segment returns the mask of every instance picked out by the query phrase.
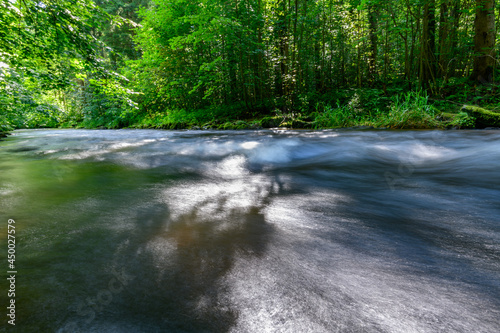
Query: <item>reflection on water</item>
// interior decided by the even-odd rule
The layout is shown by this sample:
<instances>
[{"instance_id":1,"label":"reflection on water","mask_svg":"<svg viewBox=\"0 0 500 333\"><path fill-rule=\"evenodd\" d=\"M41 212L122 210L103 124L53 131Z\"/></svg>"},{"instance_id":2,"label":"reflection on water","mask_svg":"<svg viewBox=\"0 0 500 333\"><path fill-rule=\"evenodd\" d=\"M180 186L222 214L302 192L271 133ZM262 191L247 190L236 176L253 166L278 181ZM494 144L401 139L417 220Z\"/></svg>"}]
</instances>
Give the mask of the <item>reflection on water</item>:
<instances>
[{"instance_id":1,"label":"reflection on water","mask_svg":"<svg viewBox=\"0 0 500 333\"><path fill-rule=\"evenodd\" d=\"M15 219L17 224L17 326L8 330L24 332L484 332L500 331L500 133L495 131L420 131L216 132L132 130L39 130L18 132L0 143L0 220ZM6 248L6 223L1 226L1 247ZM0 293L1 304L8 304L7 294Z\"/></svg>"}]
</instances>

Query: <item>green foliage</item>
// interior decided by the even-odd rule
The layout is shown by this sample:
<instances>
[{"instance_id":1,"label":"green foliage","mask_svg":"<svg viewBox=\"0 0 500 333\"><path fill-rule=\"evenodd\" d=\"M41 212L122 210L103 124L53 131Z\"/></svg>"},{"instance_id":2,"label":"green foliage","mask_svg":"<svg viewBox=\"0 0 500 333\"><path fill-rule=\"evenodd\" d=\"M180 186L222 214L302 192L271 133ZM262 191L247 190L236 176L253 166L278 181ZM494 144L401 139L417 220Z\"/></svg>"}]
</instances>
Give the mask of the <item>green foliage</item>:
<instances>
[{"instance_id":1,"label":"green foliage","mask_svg":"<svg viewBox=\"0 0 500 333\"><path fill-rule=\"evenodd\" d=\"M466 112L460 112L454 116L451 122L450 120L449 126L458 128L462 129L473 128L475 127L476 119L475 117L471 116Z\"/></svg>"},{"instance_id":2,"label":"green foliage","mask_svg":"<svg viewBox=\"0 0 500 333\"><path fill-rule=\"evenodd\" d=\"M30 76L27 77L6 66L0 68L0 132L7 131L17 128L55 127L59 124L61 110L42 97L37 82L32 80Z\"/></svg>"},{"instance_id":3,"label":"green foliage","mask_svg":"<svg viewBox=\"0 0 500 333\"><path fill-rule=\"evenodd\" d=\"M139 19L137 11L142 6L147 6L150 0L129 0L125 1L119 0L109 1L95 0L96 5L112 17L103 17L102 28L98 33L101 41L107 46L107 55L110 61L110 66L113 70L117 70L121 67L126 66L127 60L135 60L140 58L141 54L140 50L136 46L134 41L135 29L139 27Z\"/></svg>"},{"instance_id":4,"label":"green foliage","mask_svg":"<svg viewBox=\"0 0 500 333\"><path fill-rule=\"evenodd\" d=\"M412 128L416 129L421 128L433 128L439 125L435 118L435 112L432 106L428 102L428 97L425 91L417 90L419 91L411 91L401 95L397 95L393 98L390 112L376 120L375 124L379 127L386 127L398 129L405 128Z\"/></svg>"},{"instance_id":5,"label":"green foliage","mask_svg":"<svg viewBox=\"0 0 500 333\"><path fill-rule=\"evenodd\" d=\"M130 98L134 93L121 85L120 81L112 78L104 79L85 79L64 94L69 97L69 103L63 106L65 110L61 125L62 127L112 128L116 128L128 126L132 121L134 114L137 109L136 103Z\"/></svg>"},{"instance_id":6,"label":"green foliage","mask_svg":"<svg viewBox=\"0 0 500 333\"><path fill-rule=\"evenodd\" d=\"M2 129L41 127L57 127L64 116L64 112L54 100L46 97L54 91L64 90L71 85L73 73L80 70L85 66L101 71L97 57L98 44L92 33L93 29L98 28L97 21L103 14L91 0L72 1L68 0L55 0L37 1L28 0L24 1L3 1L0 5L0 123Z\"/></svg>"},{"instance_id":7,"label":"green foliage","mask_svg":"<svg viewBox=\"0 0 500 333\"><path fill-rule=\"evenodd\" d=\"M105 14L90 0L73 1L69 0L48 0L40 1L26 0L24 1L3 1L0 8L0 60L14 68L26 67L28 73L30 69L45 68L47 76L45 81L49 84L51 80L60 78L60 70L58 60L70 57L76 57L82 59L90 66L98 67L98 62L96 58L96 53L98 44L91 32L98 27L98 23Z\"/></svg>"},{"instance_id":8,"label":"green foliage","mask_svg":"<svg viewBox=\"0 0 500 333\"><path fill-rule=\"evenodd\" d=\"M356 125L359 121L358 117L352 107L348 105L341 106L337 103L337 107L334 108L329 105L318 105L317 108L321 110L315 118L314 124L316 128L331 128L348 127Z\"/></svg>"},{"instance_id":9,"label":"green foliage","mask_svg":"<svg viewBox=\"0 0 500 333\"><path fill-rule=\"evenodd\" d=\"M241 129L246 121L236 119L241 115L242 109L236 107L232 108L224 107L209 107L209 108L193 110L188 111L183 109L167 109L160 111L150 112L146 114L138 114L131 126L142 128L153 128L176 129L196 127L205 128L217 128L224 129L223 124L230 123L232 129ZM248 122L254 127L258 127L255 122ZM249 126L243 126L246 128Z\"/></svg>"}]
</instances>

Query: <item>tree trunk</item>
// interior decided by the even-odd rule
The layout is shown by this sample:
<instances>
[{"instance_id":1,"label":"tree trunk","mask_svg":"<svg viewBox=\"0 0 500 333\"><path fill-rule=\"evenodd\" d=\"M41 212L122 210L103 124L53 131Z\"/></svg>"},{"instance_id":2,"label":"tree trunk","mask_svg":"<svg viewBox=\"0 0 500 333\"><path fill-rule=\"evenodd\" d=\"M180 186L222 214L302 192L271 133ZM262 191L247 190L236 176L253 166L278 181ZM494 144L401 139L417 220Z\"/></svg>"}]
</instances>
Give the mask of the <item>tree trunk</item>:
<instances>
[{"instance_id":1,"label":"tree trunk","mask_svg":"<svg viewBox=\"0 0 500 333\"><path fill-rule=\"evenodd\" d=\"M378 16L380 15L377 2L369 5L368 10L369 31L370 49L368 56L369 74L369 78L372 84L378 80L377 68L376 63L377 58L378 40Z\"/></svg>"},{"instance_id":2,"label":"tree trunk","mask_svg":"<svg viewBox=\"0 0 500 333\"><path fill-rule=\"evenodd\" d=\"M439 39L439 74L441 77L445 77L447 73L447 67L449 51L449 41L450 23L450 19L449 10L450 0L444 0L441 4L440 10Z\"/></svg>"},{"instance_id":3,"label":"tree trunk","mask_svg":"<svg viewBox=\"0 0 500 333\"><path fill-rule=\"evenodd\" d=\"M471 77L472 80L482 83L493 82L493 70L495 63L495 23L494 0L476 0L475 38L475 47L474 68Z\"/></svg>"},{"instance_id":4,"label":"tree trunk","mask_svg":"<svg viewBox=\"0 0 500 333\"><path fill-rule=\"evenodd\" d=\"M255 50L255 45L254 48L255 55L252 59L253 75L253 80L252 78L254 93L254 101L257 103L262 104L263 100L262 90L263 86L263 77L262 73L263 61L262 57L263 55L262 49L265 49L262 45L262 26L260 21L261 15L261 0L258 0L256 10L257 23L253 22L257 31L257 37L256 42L257 50Z\"/></svg>"},{"instance_id":5,"label":"tree trunk","mask_svg":"<svg viewBox=\"0 0 500 333\"><path fill-rule=\"evenodd\" d=\"M451 18L450 25L450 55L455 55L457 52L457 48L459 44L458 37L458 25L460 21L461 9L461 0L452 0ZM457 57L452 57L454 58L450 59L447 65L447 76L452 77L456 76L456 69L458 62Z\"/></svg>"},{"instance_id":6,"label":"tree trunk","mask_svg":"<svg viewBox=\"0 0 500 333\"><path fill-rule=\"evenodd\" d=\"M435 32L436 28L435 13L435 0L427 0L424 6L423 27L422 41L421 64L422 68L421 69L422 76L421 78L422 86L430 88L430 83L435 80L436 67L435 50Z\"/></svg>"}]
</instances>

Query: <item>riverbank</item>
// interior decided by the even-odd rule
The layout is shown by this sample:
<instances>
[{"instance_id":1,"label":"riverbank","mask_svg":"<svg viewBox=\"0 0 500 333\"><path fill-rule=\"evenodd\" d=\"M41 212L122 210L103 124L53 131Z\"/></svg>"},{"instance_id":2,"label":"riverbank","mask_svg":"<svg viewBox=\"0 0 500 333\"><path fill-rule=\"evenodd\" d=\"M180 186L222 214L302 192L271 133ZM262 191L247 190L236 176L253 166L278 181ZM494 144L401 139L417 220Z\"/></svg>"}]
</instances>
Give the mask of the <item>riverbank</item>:
<instances>
[{"instance_id":1,"label":"riverbank","mask_svg":"<svg viewBox=\"0 0 500 333\"><path fill-rule=\"evenodd\" d=\"M331 101L317 101L314 106L296 106L289 109L269 106L259 106L251 107L239 104L225 107L215 107L196 110L172 109L141 110L133 113L116 113L105 109L100 116L87 114L85 110L79 112L55 114L49 118L40 118L38 122L20 120L9 124L8 128L37 128L41 127L102 129L125 128L150 129L238 130L272 128L307 129L314 130L344 128L407 129L477 129L493 127L500 127L500 104L482 103L471 105L454 101L430 99L424 91L414 91L388 97L372 96L363 91L352 93L343 100Z\"/></svg>"},{"instance_id":2,"label":"riverbank","mask_svg":"<svg viewBox=\"0 0 500 333\"><path fill-rule=\"evenodd\" d=\"M267 128L314 129L357 128L392 129L479 129L491 127L500 127L500 114L475 106L464 105L460 108L456 108L447 112L442 112L430 106L426 106L415 108L403 104L392 108L389 112L359 112L345 108L328 109L323 112L307 114L297 113L287 113L278 112L274 115L267 115L259 117L241 118L222 117L209 120L204 117L196 117L196 113L191 114L187 117L177 113L159 113L147 116L128 127L133 128L184 129L204 130L202 129L229 130L258 129Z\"/></svg>"},{"instance_id":3,"label":"riverbank","mask_svg":"<svg viewBox=\"0 0 500 333\"><path fill-rule=\"evenodd\" d=\"M408 109L400 109L388 114L379 113L374 116L358 116L338 109L319 114L284 114L268 115L260 117L242 118L234 119L230 117L216 118L209 120L204 117L177 117L172 117L172 113L149 115L127 126L90 126L84 123L63 123L57 128L105 129L128 128L138 129L201 130L253 130L274 128L319 130L326 129L340 129L344 128L353 129L443 129L485 129L500 128L500 114L475 106L467 106L448 112L425 112ZM10 132L0 132L0 139L7 137Z\"/></svg>"},{"instance_id":4,"label":"riverbank","mask_svg":"<svg viewBox=\"0 0 500 333\"><path fill-rule=\"evenodd\" d=\"M382 91L372 91L364 89L345 92L345 96L339 96L335 101L330 99L316 100L313 107L309 105L297 105L289 108L283 107L256 107L249 110L248 106L217 107L199 110L164 110L152 112L140 113L124 127L138 128L185 129L207 129L228 130L270 128L321 129L364 127L396 129L468 129L500 126L500 105L491 103L486 100L478 104L470 105L466 102L437 99L431 99L425 91L418 90L390 96L385 96Z\"/></svg>"}]
</instances>

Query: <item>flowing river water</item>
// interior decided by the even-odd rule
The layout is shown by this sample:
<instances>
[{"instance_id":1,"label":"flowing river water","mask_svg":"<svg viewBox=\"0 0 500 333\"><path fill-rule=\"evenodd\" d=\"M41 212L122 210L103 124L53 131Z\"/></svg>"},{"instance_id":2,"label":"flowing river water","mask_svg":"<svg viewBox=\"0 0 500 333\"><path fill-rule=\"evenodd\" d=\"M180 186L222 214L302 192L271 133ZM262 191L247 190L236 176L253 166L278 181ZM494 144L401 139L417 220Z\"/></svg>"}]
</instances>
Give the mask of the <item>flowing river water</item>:
<instances>
[{"instance_id":1,"label":"flowing river water","mask_svg":"<svg viewBox=\"0 0 500 333\"><path fill-rule=\"evenodd\" d=\"M1 329L10 332L445 332L500 332L500 131L173 131L139 130L22 130L0 142L0 238L3 278L1 285ZM16 327L6 323L7 220L16 222Z\"/></svg>"}]
</instances>

